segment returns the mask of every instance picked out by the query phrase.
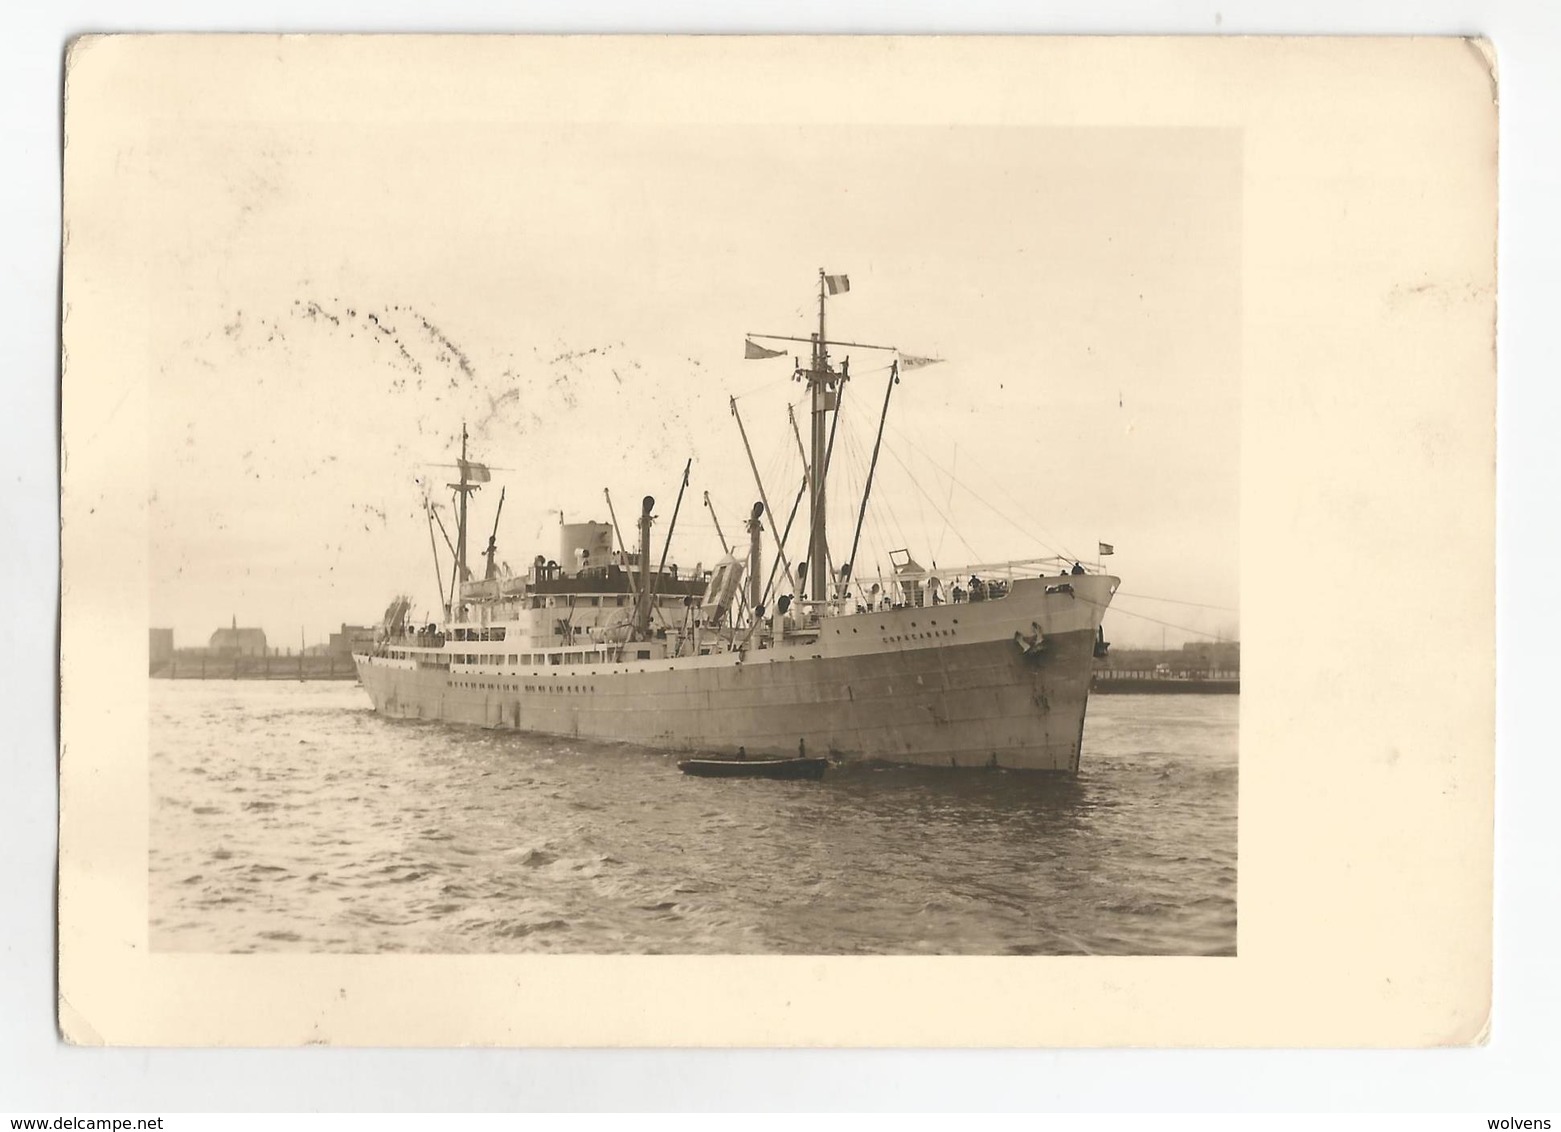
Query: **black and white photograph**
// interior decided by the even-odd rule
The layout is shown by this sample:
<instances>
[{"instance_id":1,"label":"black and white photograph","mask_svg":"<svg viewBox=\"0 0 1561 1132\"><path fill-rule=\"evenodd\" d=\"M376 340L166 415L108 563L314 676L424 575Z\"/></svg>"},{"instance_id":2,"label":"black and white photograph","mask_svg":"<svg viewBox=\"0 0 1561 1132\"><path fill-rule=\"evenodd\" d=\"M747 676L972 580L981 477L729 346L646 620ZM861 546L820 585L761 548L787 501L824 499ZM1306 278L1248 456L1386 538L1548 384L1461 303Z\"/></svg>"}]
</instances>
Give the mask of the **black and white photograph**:
<instances>
[{"instance_id":1,"label":"black and white photograph","mask_svg":"<svg viewBox=\"0 0 1561 1132\"><path fill-rule=\"evenodd\" d=\"M258 123L152 133L146 160L169 191L146 215L174 291L151 327L151 939L154 950L948 954L1234 954L1237 917L1239 135L1227 129L543 126L502 120L478 125Z\"/></svg>"},{"instance_id":2,"label":"black and white photograph","mask_svg":"<svg viewBox=\"0 0 1561 1132\"><path fill-rule=\"evenodd\" d=\"M1479 781L1455 796L1393 776L1454 764L1482 726L1482 605L1438 596L1431 634L1468 657L1472 690L1386 729L1369 715L1382 683L1340 675L1349 656L1387 660L1372 626L1414 604L1411 580L1385 591L1369 556L1401 549L1417 507L1451 516L1447 539L1477 557L1491 509L1478 425L1488 364L1488 101L1479 54L1460 47L1259 47L1238 56L1144 42L382 39L80 40L67 83L64 718L94 752L133 748L66 808L63 838L111 836L136 887L65 870L62 926L89 908L126 916L153 970L246 982L245 971L301 972L292 1004L365 1002L347 971L380 981L403 963L442 1020L422 1041L613 1040L613 1016L573 1011L547 972L589 970L603 1002L674 993L747 1020L753 1039L785 1044L823 1031L756 1025L784 984L722 960L808 960L809 995L881 995L926 1015L921 1040L1013 1043L1049 1023L1047 1011L999 1012L1010 978L1070 981L1072 1041L1116 1045L1143 1033L1080 1005L1095 986L1166 1009L1141 976L1191 999L1248 1000L1294 920L1328 922L1302 896L1365 858L1344 831L1375 791L1396 791L1415 822L1478 830ZM522 1015L461 1016L439 956L519 973ZM1451 837L1429 857L1371 851L1376 866L1437 870L1446 892L1478 891L1482 854ZM1415 358L1344 339L1345 284L1376 288L1371 326L1416 327ZM310 1018L272 1041L402 1041L415 1031ZM1371 171L1392 147L1439 171L1403 206L1400 181ZM975 979L982 1010L940 1030L961 992L926 981L942 969ZM1351 973L1329 993L1361 1001L1372 963L1311 945ZM686 959L679 980L651 993L645 960ZM1287 318L1322 328L1298 350L1272 341ZM1426 225L1467 201L1468 222L1426 243ZM1373 74L1401 67L1404 97L1376 101ZM1282 1018L1305 1034L1328 1032L1299 998ZM1427 1029L1467 1035L1468 996ZM125 993L102 969L64 962L64 974ZM103 811L111 781L145 813ZM190 1040L233 1041L218 1012ZM128 649L94 649L88 610L107 634ZM1196 959L1177 968L1064 965ZM1341 882L1341 908L1378 899ZM1321 202L1344 185L1356 214ZM1413 388L1355 380L1366 367ZM1389 455L1417 469L1401 491Z\"/></svg>"}]
</instances>

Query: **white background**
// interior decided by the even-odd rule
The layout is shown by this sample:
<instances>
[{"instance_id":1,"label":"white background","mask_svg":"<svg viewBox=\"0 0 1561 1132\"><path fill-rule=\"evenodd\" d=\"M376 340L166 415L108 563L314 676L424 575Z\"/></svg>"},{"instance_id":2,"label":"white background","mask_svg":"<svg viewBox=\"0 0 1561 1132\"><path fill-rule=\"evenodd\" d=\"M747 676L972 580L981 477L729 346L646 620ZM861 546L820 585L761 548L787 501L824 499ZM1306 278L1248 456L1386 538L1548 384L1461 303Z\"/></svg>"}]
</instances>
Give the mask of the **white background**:
<instances>
[{"instance_id":1,"label":"white background","mask_svg":"<svg viewBox=\"0 0 1561 1132\"><path fill-rule=\"evenodd\" d=\"M1074 11L997 3L898 3L892 15L860 0L770 6L709 3L657 4L446 4L437 13L401 0L325 1L218 10L202 4L27 4L7 13L0 38L0 83L4 83L3 260L4 377L0 379L5 521L4 711L11 721L0 799L0 1113L423 1109L436 1110L827 1108L1105 1110L1458 1110L1499 1116L1556 1112L1559 917L1557 741L1550 727L1550 642L1558 637L1553 572L1561 474L1553 454L1559 404L1551 330L1558 320L1558 141L1561 137L1561 9L1547 3L1411 3L1349 2L1079 6ZM117 30L321 31L1179 33L1479 34L1496 43L1501 86L1501 167L1498 809L1495 1005L1491 1042L1485 1049L1425 1052L1171 1052L349 1051L162 1051L69 1049L54 1029L55 648L58 599L56 540L60 91L64 42L75 33Z\"/></svg>"}]
</instances>

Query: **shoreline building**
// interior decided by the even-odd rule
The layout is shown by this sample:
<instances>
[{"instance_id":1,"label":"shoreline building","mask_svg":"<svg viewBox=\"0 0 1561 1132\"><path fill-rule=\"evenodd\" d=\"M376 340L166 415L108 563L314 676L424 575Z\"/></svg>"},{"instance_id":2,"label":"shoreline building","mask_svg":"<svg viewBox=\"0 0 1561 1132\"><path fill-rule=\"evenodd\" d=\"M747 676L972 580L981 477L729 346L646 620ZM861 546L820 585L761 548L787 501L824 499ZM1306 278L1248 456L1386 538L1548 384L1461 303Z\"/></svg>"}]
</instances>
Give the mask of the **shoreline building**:
<instances>
[{"instance_id":1,"label":"shoreline building","mask_svg":"<svg viewBox=\"0 0 1561 1132\"><path fill-rule=\"evenodd\" d=\"M238 628L235 615L230 628L220 628L211 634L208 645L208 652L214 656L262 657L267 654L267 642L265 632L259 628Z\"/></svg>"},{"instance_id":2,"label":"shoreline building","mask_svg":"<svg viewBox=\"0 0 1561 1132\"><path fill-rule=\"evenodd\" d=\"M330 633L328 651L330 655L349 658L355 653L370 653L375 643L376 627L351 625L343 623L340 632Z\"/></svg>"}]
</instances>

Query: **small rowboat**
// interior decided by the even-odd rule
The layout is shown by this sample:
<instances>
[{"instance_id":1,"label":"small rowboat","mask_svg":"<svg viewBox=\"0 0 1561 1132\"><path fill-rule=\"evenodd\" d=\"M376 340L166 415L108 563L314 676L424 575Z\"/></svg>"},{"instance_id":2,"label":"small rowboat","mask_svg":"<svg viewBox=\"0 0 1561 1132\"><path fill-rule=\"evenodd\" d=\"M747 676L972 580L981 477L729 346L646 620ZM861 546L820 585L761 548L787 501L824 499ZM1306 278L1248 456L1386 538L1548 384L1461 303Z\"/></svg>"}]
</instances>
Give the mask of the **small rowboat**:
<instances>
[{"instance_id":1,"label":"small rowboat","mask_svg":"<svg viewBox=\"0 0 1561 1132\"><path fill-rule=\"evenodd\" d=\"M821 757L794 757L790 758L698 758L679 761L678 768L686 775L705 777L786 779L793 780L820 780L828 767L829 759Z\"/></svg>"}]
</instances>

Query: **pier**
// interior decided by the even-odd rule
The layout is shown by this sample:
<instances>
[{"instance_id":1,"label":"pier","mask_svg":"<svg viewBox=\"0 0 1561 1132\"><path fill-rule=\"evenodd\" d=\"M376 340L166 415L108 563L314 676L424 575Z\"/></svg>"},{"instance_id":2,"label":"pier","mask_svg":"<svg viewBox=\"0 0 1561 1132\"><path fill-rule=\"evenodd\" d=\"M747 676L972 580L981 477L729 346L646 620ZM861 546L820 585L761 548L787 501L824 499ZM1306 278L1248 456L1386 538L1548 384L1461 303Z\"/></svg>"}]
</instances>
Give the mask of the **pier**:
<instances>
[{"instance_id":1,"label":"pier","mask_svg":"<svg viewBox=\"0 0 1561 1132\"><path fill-rule=\"evenodd\" d=\"M296 656L225 656L203 655L181 656L177 654L150 666L149 676L158 679L299 680L356 680L356 668L351 658L332 654Z\"/></svg>"},{"instance_id":2,"label":"pier","mask_svg":"<svg viewBox=\"0 0 1561 1132\"><path fill-rule=\"evenodd\" d=\"M1154 670L1098 668L1093 675L1091 689L1094 694L1238 694L1240 690L1240 671L1212 670L1167 673Z\"/></svg>"},{"instance_id":3,"label":"pier","mask_svg":"<svg viewBox=\"0 0 1561 1132\"><path fill-rule=\"evenodd\" d=\"M330 633L328 644L306 645L301 632L298 650L269 645L264 631L258 628L240 628L236 615L230 625L213 632L206 647L175 648L173 629L152 627L149 631L148 676L158 679L301 680L357 680L357 672L352 653L369 651L374 642L374 628L343 623L340 631Z\"/></svg>"},{"instance_id":4,"label":"pier","mask_svg":"<svg viewBox=\"0 0 1561 1132\"><path fill-rule=\"evenodd\" d=\"M1098 694L1237 694L1240 690L1240 644L1234 641L1218 642L1191 642L1179 649L1112 649L1106 658L1098 659L1092 675L1091 691Z\"/></svg>"}]
</instances>

